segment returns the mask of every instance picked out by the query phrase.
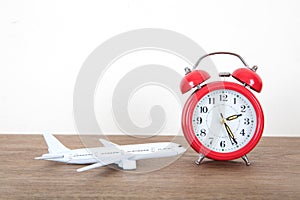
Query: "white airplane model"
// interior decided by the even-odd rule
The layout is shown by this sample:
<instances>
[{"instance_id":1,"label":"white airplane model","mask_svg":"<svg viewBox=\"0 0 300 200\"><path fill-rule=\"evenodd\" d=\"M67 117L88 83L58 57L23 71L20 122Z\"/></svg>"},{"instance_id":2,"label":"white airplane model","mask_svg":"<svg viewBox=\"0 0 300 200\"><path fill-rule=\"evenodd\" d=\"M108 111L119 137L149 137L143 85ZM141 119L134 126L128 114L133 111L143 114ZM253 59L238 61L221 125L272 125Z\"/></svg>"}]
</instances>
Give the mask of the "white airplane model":
<instances>
[{"instance_id":1,"label":"white airplane model","mask_svg":"<svg viewBox=\"0 0 300 200\"><path fill-rule=\"evenodd\" d=\"M100 167L111 164L117 164L121 169L129 170L136 169L136 161L143 159L158 158L176 156L183 153L187 150L180 145L175 143L169 142L148 143L144 144L124 145L118 145L103 139L98 139L103 145L103 147L77 149L71 150L66 147L51 134L49 133L44 133L43 135L46 142L48 146L49 153L44 154L40 157L34 158L37 160L46 160L53 161L62 162L70 164L92 164L87 166L77 169L77 172L80 172Z\"/></svg>"}]
</instances>

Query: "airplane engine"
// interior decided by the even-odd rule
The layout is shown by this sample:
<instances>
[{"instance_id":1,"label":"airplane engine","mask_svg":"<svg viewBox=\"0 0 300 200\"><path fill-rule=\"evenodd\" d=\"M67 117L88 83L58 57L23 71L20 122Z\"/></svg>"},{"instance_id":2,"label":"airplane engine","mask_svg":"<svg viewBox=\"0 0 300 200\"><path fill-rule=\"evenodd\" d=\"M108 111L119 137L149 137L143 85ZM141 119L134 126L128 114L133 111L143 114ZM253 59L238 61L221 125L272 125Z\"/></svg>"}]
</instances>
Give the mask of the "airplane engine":
<instances>
[{"instance_id":1,"label":"airplane engine","mask_svg":"<svg viewBox=\"0 0 300 200\"><path fill-rule=\"evenodd\" d=\"M132 170L136 169L136 161L134 160L121 160L123 161L119 162L118 166L121 168L125 170Z\"/></svg>"}]
</instances>

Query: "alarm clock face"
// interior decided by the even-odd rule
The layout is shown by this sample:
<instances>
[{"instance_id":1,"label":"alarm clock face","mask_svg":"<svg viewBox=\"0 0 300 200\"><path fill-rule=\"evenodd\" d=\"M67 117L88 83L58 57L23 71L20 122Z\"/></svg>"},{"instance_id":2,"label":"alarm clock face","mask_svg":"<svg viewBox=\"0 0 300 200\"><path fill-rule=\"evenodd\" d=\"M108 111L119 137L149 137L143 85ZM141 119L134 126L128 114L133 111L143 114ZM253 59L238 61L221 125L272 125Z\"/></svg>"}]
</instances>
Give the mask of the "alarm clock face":
<instances>
[{"instance_id":1,"label":"alarm clock face","mask_svg":"<svg viewBox=\"0 0 300 200\"><path fill-rule=\"evenodd\" d=\"M192 119L194 132L199 141L206 147L217 152L232 152L245 146L251 139L255 132L257 120L254 108L250 101L243 95L233 90L223 89L215 90L203 96L197 104L194 110Z\"/></svg>"},{"instance_id":2,"label":"alarm clock face","mask_svg":"<svg viewBox=\"0 0 300 200\"><path fill-rule=\"evenodd\" d=\"M191 145L196 151L204 154L208 157L219 160L228 160L237 158L243 156L253 149L258 142L262 134L263 126L263 113L260 104L251 92L242 86L235 83L227 82L218 82L207 85L197 91L196 91L187 103L185 109L190 110L184 113L188 123L183 123L184 129L184 133Z\"/></svg>"}]
</instances>

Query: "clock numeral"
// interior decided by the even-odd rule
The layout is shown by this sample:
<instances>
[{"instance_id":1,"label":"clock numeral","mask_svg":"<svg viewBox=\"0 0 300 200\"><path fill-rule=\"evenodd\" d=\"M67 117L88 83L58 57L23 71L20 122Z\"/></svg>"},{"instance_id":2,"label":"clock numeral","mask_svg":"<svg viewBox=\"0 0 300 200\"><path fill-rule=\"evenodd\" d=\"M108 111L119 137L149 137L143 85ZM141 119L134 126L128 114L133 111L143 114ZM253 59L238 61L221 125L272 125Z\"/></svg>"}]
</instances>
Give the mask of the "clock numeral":
<instances>
[{"instance_id":1,"label":"clock numeral","mask_svg":"<svg viewBox=\"0 0 300 200\"><path fill-rule=\"evenodd\" d=\"M220 97L220 101L225 101L225 102L229 100L226 98L228 98L227 94L221 94Z\"/></svg>"},{"instance_id":2,"label":"clock numeral","mask_svg":"<svg viewBox=\"0 0 300 200\"><path fill-rule=\"evenodd\" d=\"M210 140L209 143L211 145L212 145L214 138L212 137L207 138Z\"/></svg>"},{"instance_id":3,"label":"clock numeral","mask_svg":"<svg viewBox=\"0 0 300 200\"><path fill-rule=\"evenodd\" d=\"M236 98L234 98L234 104L236 104Z\"/></svg>"},{"instance_id":4,"label":"clock numeral","mask_svg":"<svg viewBox=\"0 0 300 200\"><path fill-rule=\"evenodd\" d=\"M243 137L245 134L245 130L243 128L242 131L240 133Z\"/></svg>"},{"instance_id":5,"label":"clock numeral","mask_svg":"<svg viewBox=\"0 0 300 200\"><path fill-rule=\"evenodd\" d=\"M207 113L208 111L208 110L207 106L201 106L200 109L200 113Z\"/></svg>"},{"instance_id":6,"label":"clock numeral","mask_svg":"<svg viewBox=\"0 0 300 200\"><path fill-rule=\"evenodd\" d=\"M215 104L215 98L209 98L209 104Z\"/></svg>"},{"instance_id":7,"label":"clock numeral","mask_svg":"<svg viewBox=\"0 0 300 200\"><path fill-rule=\"evenodd\" d=\"M239 108L241 108L241 112L246 112L246 107L247 106L243 105Z\"/></svg>"},{"instance_id":8,"label":"clock numeral","mask_svg":"<svg viewBox=\"0 0 300 200\"><path fill-rule=\"evenodd\" d=\"M247 125L251 124L250 123L250 119L249 118L245 118L244 120L244 124Z\"/></svg>"},{"instance_id":9,"label":"clock numeral","mask_svg":"<svg viewBox=\"0 0 300 200\"><path fill-rule=\"evenodd\" d=\"M202 123L202 117L197 117L196 120L196 122L198 125Z\"/></svg>"},{"instance_id":10,"label":"clock numeral","mask_svg":"<svg viewBox=\"0 0 300 200\"><path fill-rule=\"evenodd\" d=\"M201 129L200 133L200 137L201 135L202 137L206 136L206 130L205 129Z\"/></svg>"},{"instance_id":11,"label":"clock numeral","mask_svg":"<svg viewBox=\"0 0 300 200\"><path fill-rule=\"evenodd\" d=\"M225 141L221 141L220 143L220 147L224 148L225 146Z\"/></svg>"}]
</instances>

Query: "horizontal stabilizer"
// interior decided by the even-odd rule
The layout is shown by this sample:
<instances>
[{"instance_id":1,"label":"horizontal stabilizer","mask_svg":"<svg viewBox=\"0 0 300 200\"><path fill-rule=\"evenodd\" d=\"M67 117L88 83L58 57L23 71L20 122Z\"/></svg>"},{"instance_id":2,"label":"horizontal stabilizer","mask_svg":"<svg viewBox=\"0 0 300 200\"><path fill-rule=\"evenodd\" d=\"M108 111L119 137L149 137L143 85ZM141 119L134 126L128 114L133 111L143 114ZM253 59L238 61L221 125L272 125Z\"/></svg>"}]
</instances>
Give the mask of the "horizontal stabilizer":
<instances>
[{"instance_id":1,"label":"horizontal stabilizer","mask_svg":"<svg viewBox=\"0 0 300 200\"><path fill-rule=\"evenodd\" d=\"M45 154L41 157L35 157L35 160L40 160L55 159L64 158L64 155L58 155L52 154L54 155L49 154Z\"/></svg>"}]
</instances>

